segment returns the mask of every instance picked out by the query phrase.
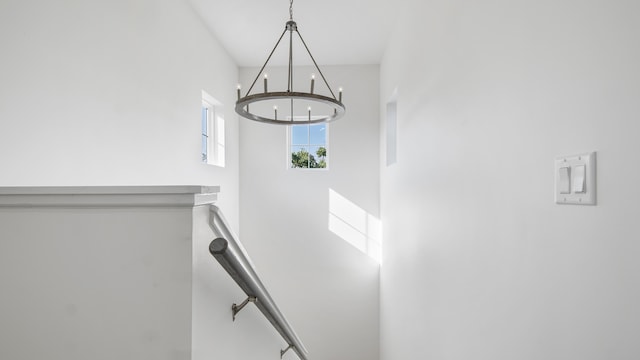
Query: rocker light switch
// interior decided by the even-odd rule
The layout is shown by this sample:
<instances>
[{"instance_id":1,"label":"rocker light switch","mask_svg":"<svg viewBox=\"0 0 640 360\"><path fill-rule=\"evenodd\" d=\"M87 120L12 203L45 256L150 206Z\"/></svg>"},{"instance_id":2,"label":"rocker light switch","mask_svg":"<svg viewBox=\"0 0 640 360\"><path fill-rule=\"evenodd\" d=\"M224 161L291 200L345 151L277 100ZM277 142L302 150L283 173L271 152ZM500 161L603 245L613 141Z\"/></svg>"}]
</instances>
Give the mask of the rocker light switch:
<instances>
[{"instance_id":1,"label":"rocker light switch","mask_svg":"<svg viewBox=\"0 0 640 360\"><path fill-rule=\"evenodd\" d=\"M571 189L570 175L571 169L570 167L561 167L559 170L559 175L558 173L559 178L558 189L561 194L569 194Z\"/></svg>"},{"instance_id":2,"label":"rocker light switch","mask_svg":"<svg viewBox=\"0 0 640 360\"><path fill-rule=\"evenodd\" d=\"M575 155L558 157L555 160L554 172L555 170L555 203L560 204L587 205L596 205L596 152L591 152Z\"/></svg>"},{"instance_id":3,"label":"rocker light switch","mask_svg":"<svg viewBox=\"0 0 640 360\"><path fill-rule=\"evenodd\" d=\"M584 165L579 165L574 167L574 175L572 183L573 183L573 192L576 193L584 193L586 192L585 183L585 170L586 166Z\"/></svg>"}]
</instances>

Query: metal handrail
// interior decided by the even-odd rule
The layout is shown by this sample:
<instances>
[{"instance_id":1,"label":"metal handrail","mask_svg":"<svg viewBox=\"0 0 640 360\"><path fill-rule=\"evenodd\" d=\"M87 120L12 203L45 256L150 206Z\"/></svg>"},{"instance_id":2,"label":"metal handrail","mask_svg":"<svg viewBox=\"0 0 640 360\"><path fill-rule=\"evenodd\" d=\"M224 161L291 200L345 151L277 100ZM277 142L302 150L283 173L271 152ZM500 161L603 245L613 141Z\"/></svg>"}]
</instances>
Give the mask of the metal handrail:
<instances>
[{"instance_id":1,"label":"metal handrail","mask_svg":"<svg viewBox=\"0 0 640 360\"><path fill-rule=\"evenodd\" d=\"M308 360L307 356L308 352L269 294L256 273L253 265L246 251L232 231L218 207L211 205L210 210L210 225L217 237L210 243L209 251L246 294L248 298L240 305L233 304L232 308L234 321L237 313L249 302L253 302L288 344L287 349L281 351L281 358L286 351L292 348L301 360Z\"/></svg>"}]
</instances>

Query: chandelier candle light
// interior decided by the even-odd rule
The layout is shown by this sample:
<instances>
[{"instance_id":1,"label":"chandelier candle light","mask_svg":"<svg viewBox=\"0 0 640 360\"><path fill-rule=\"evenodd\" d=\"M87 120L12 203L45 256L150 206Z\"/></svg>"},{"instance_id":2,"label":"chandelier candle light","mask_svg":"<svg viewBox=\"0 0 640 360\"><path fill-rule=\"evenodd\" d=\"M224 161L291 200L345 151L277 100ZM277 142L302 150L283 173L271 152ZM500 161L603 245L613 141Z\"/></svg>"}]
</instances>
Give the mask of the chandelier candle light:
<instances>
[{"instance_id":1,"label":"chandelier candle light","mask_svg":"<svg viewBox=\"0 0 640 360\"><path fill-rule=\"evenodd\" d=\"M296 124L309 124L329 122L339 119L344 115L346 109L342 101L342 88L339 88L338 99L335 95L298 30L297 24L293 19L293 0L291 0L289 9L290 19L286 22L285 29L260 70L244 97L241 93L241 85L237 87L237 99L235 111L244 118L264 123L289 125ZM293 86L294 81L293 74L293 45L294 31L299 38L331 96L327 96L315 93L315 73L311 75L310 92L294 91ZM268 74L264 72L265 68L287 32L289 33L288 66L287 87L286 91L277 91L269 92L268 85ZM273 105L273 119L269 113L250 112L249 105L264 102L271 104L283 103L284 99L289 110L289 115L278 118L278 105ZM264 92L250 94L262 74L264 78ZM306 106L307 114L301 112L296 115L296 111L304 111ZM253 106L252 109L261 108L261 106ZM312 105L314 110L312 115Z\"/></svg>"}]
</instances>

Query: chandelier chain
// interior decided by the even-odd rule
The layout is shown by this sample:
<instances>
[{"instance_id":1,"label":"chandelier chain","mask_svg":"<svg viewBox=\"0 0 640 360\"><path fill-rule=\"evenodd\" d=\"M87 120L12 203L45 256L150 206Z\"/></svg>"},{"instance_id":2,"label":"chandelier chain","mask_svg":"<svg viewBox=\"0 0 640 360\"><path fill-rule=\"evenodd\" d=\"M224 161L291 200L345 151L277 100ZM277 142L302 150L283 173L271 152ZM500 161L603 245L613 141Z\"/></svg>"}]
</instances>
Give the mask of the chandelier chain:
<instances>
[{"instance_id":1,"label":"chandelier chain","mask_svg":"<svg viewBox=\"0 0 640 360\"><path fill-rule=\"evenodd\" d=\"M290 20L293 20L293 7L292 9L293 4L293 0L290 0L290 5L289 10L290 16Z\"/></svg>"}]
</instances>

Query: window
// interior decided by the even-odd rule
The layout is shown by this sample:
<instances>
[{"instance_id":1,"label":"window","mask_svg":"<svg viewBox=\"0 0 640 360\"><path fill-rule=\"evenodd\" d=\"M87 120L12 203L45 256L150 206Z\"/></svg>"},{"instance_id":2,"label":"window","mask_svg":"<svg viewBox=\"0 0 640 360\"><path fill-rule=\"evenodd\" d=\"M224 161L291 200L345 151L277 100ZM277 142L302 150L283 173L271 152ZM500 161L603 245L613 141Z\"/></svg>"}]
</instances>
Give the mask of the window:
<instances>
[{"instance_id":1,"label":"window","mask_svg":"<svg viewBox=\"0 0 640 360\"><path fill-rule=\"evenodd\" d=\"M202 107L201 120L201 158L204 163L208 162L208 150L209 146L208 143L209 131L209 127L210 119L212 115L213 109L203 103Z\"/></svg>"},{"instance_id":2,"label":"window","mask_svg":"<svg viewBox=\"0 0 640 360\"><path fill-rule=\"evenodd\" d=\"M386 125L386 165L389 166L397 162L397 89L395 89L391 99L387 104Z\"/></svg>"},{"instance_id":3,"label":"window","mask_svg":"<svg viewBox=\"0 0 640 360\"><path fill-rule=\"evenodd\" d=\"M201 126L201 161L204 163L224 167L225 165L225 135L223 111L221 103L217 101L204 91L202 91Z\"/></svg>"},{"instance_id":4,"label":"window","mask_svg":"<svg viewBox=\"0 0 640 360\"><path fill-rule=\"evenodd\" d=\"M319 169L328 167L328 149L327 145L328 131L328 125L325 123L321 124L293 125L289 126L289 160L290 168L296 168Z\"/></svg>"}]
</instances>

